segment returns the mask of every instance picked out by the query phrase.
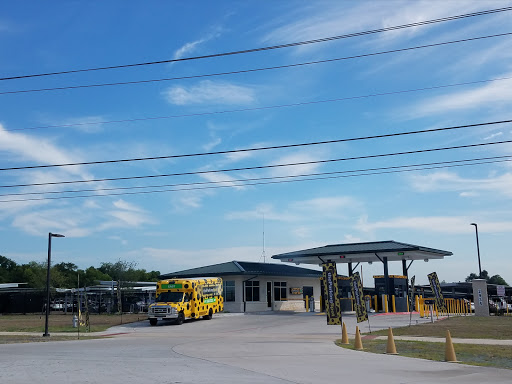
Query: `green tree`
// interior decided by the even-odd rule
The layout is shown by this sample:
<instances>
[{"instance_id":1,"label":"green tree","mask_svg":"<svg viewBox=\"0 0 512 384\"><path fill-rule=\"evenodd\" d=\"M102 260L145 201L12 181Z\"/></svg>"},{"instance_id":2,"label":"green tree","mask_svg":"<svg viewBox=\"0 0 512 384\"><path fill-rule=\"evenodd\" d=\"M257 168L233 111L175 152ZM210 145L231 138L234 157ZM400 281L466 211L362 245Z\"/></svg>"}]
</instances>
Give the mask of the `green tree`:
<instances>
[{"instance_id":1,"label":"green tree","mask_svg":"<svg viewBox=\"0 0 512 384\"><path fill-rule=\"evenodd\" d=\"M508 286L509 284L499 275L493 275L493 276L489 278L488 283L492 284Z\"/></svg>"},{"instance_id":2,"label":"green tree","mask_svg":"<svg viewBox=\"0 0 512 384\"><path fill-rule=\"evenodd\" d=\"M18 265L12 260L7 258L7 257L0 255L0 283L5 283L14 282L12 274L15 269Z\"/></svg>"},{"instance_id":3,"label":"green tree","mask_svg":"<svg viewBox=\"0 0 512 384\"><path fill-rule=\"evenodd\" d=\"M482 276L480 277L475 273L470 273L470 274L465 280L466 282L470 282L475 279L481 278L484 279L490 284L504 285L508 286L507 282L499 275L494 275L490 277L487 271L486 270L482 270Z\"/></svg>"}]
</instances>

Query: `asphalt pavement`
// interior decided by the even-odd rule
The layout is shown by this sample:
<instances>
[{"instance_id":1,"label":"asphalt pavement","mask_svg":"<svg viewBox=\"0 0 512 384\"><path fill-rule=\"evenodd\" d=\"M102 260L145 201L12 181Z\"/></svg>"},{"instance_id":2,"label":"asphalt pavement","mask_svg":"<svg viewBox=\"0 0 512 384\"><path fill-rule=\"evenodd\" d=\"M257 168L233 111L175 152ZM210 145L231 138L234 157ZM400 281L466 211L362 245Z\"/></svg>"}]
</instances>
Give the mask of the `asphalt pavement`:
<instances>
[{"instance_id":1,"label":"asphalt pavement","mask_svg":"<svg viewBox=\"0 0 512 384\"><path fill-rule=\"evenodd\" d=\"M146 321L112 328L102 334L111 336L99 339L0 345L0 383L13 384L33 382L58 384L77 383L141 384L146 383L280 383L375 382L381 384L394 383L511 383L511 372L507 370L431 361L388 355L373 354L336 347L334 340L341 337L341 326L326 325L325 316L314 313L269 313L265 314L221 314L210 320L187 321L180 326L163 323L153 327ZM373 316L368 323L359 323L361 332L409 325L409 315ZM349 334L355 333L356 320L354 316L344 316ZM413 315L413 324L428 321Z\"/></svg>"}]
</instances>

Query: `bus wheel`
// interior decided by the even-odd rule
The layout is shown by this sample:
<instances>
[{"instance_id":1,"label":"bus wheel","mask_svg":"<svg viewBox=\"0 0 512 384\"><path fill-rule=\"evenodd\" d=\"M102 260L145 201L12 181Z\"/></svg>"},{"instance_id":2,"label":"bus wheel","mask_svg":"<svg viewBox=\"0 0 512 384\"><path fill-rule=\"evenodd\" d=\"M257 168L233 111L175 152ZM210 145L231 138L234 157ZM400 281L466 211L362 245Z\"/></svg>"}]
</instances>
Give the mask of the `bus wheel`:
<instances>
[{"instance_id":1,"label":"bus wheel","mask_svg":"<svg viewBox=\"0 0 512 384\"><path fill-rule=\"evenodd\" d=\"M149 320L151 326L155 326L157 323L157 319L152 318L150 319Z\"/></svg>"},{"instance_id":2,"label":"bus wheel","mask_svg":"<svg viewBox=\"0 0 512 384\"><path fill-rule=\"evenodd\" d=\"M207 320L211 320L213 315L213 312L211 308L209 311L209 314L204 316L203 315L203 319Z\"/></svg>"},{"instance_id":3,"label":"bus wheel","mask_svg":"<svg viewBox=\"0 0 512 384\"><path fill-rule=\"evenodd\" d=\"M177 325L179 325L183 324L185 317L184 319L184 315L181 311L178 315L178 317L175 321L174 323Z\"/></svg>"}]
</instances>

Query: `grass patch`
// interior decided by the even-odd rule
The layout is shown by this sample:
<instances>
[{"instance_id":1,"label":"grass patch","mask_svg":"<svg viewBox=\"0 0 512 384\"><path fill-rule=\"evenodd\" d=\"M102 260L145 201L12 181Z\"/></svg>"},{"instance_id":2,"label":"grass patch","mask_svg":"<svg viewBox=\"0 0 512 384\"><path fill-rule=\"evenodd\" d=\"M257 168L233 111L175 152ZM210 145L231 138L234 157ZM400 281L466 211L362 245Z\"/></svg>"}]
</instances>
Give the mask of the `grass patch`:
<instances>
[{"instance_id":1,"label":"grass patch","mask_svg":"<svg viewBox=\"0 0 512 384\"><path fill-rule=\"evenodd\" d=\"M28 314L26 315L0 315L0 332L37 332L44 333L45 325L45 314ZM103 315L90 314L90 332L98 332L103 331L113 326L140 321L147 320L147 315L143 313L141 314ZM77 328L73 328L72 323L73 315L55 312L50 314L48 323L49 325L49 333L64 332L68 332L77 333ZM85 327L81 326L80 331L85 333ZM52 337L53 341L56 338Z\"/></svg>"},{"instance_id":2,"label":"grass patch","mask_svg":"<svg viewBox=\"0 0 512 384\"><path fill-rule=\"evenodd\" d=\"M465 364L494 367L499 368L512 369L512 347L508 346L476 345L464 344L454 344L454 348L458 361ZM437 361L444 361L445 343L414 342L412 341L401 341L395 340L395 345L398 353L402 356L432 360ZM364 352L379 353L383 354L386 350L387 340L363 340ZM354 349L353 345L344 345L340 344L340 340L336 340L336 345L349 349Z\"/></svg>"},{"instance_id":3,"label":"grass patch","mask_svg":"<svg viewBox=\"0 0 512 384\"><path fill-rule=\"evenodd\" d=\"M58 336L42 337L42 334L32 335L0 335L0 344L26 343L39 342L64 341L77 340L77 337L65 336ZM82 337L82 333L80 339L81 340L88 340L93 339L104 338L102 337L98 337L90 336Z\"/></svg>"},{"instance_id":4,"label":"grass patch","mask_svg":"<svg viewBox=\"0 0 512 384\"><path fill-rule=\"evenodd\" d=\"M450 330L451 338L497 339L512 339L512 317L498 316L483 317L467 316L457 316L434 322L393 329L394 336L413 336L436 337L445 337L446 330ZM388 329L371 332L372 335L381 336L387 336Z\"/></svg>"}]
</instances>

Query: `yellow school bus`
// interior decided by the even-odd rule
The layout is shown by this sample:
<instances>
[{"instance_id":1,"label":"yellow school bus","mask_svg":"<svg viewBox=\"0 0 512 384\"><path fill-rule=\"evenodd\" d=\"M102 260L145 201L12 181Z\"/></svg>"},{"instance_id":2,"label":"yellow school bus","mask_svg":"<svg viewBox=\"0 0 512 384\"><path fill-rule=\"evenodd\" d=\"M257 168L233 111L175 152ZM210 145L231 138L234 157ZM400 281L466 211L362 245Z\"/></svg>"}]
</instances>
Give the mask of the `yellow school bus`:
<instances>
[{"instance_id":1,"label":"yellow school bus","mask_svg":"<svg viewBox=\"0 0 512 384\"><path fill-rule=\"evenodd\" d=\"M223 286L221 278L196 278L192 279L180 279L162 280L157 283L156 296L156 302L150 305L148 309L148 318L151 325L156 325L159 320L171 320L176 324L181 325L186 318L197 319L201 317L204 319L210 320L214 314L223 311Z\"/></svg>"}]
</instances>

